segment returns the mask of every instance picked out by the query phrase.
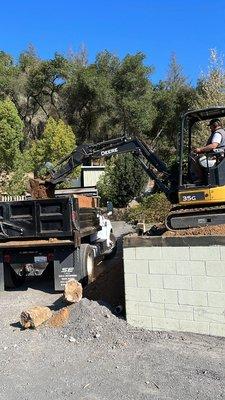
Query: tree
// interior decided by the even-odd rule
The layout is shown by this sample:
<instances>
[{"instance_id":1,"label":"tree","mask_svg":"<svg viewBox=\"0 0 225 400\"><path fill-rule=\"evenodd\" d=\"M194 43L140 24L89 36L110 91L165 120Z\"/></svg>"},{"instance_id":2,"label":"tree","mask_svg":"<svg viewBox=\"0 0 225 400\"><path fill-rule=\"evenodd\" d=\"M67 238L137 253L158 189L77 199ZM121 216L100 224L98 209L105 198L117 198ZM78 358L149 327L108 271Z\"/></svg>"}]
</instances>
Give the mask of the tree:
<instances>
[{"instance_id":1,"label":"tree","mask_svg":"<svg viewBox=\"0 0 225 400\"><path fill-rule=\"evenodd\" d=\"M99 191L100 196L103 204L106 204L106 201L112 201L115 207L122 207L126 206L131 199L140 195L146 185L148 180L147 176L138 162L131 154L127 154L114 157L108 162L106 167L105 172L99 181L97 186Z\"/></svg>"},{"instance_id":2,"label":"tree","mask_svg":"<svg viewBox=\"0 0 225 400\"><path fill-rule=\"evenodd\" d=\"M42 168L47 161L55 164L62 158L66 155L71 153L75 149L76 141L75 136L70 126L65 124L62 120L55 121L51 116L47 122L44 132L41 139L33 141L29 152L29 156L31 161L33 165L33 170L37 173L41 171L43 172Z\"/></svg>"},{"instance_id":3,"label":"tree","mask_svg":"<svg viewBox=\"0 0 225 400\"><path fill-rule=\"evenodd\" d=\"M133 56L129 55L122 60L110 53L106 51L98 54L94 63L88 66L79 66L74 74L65 85L64 92L67 118L70 124L76 127L76 131L80 142L87 140L99 141L108 139L120 135L121 133L130 134L139 134L144 133L149 134L155 114L155 110L153 106L153 88L149 80L149 76L153 68L144 66L144 60L145 56L140 52Z\"/></svg>"},{"instance_id":4,"label":"tree","mask_svg":"<svg viewBox=\"0 0 225 400\"><path fill-rule=\"evenodd\" d=\"M13 64L13 58L8 54L3 51L0 51L0 99L3 100L9 97L13 100L13 95L18 84L18 71L17 67Z\"/></svg>"},{"instance_id":5,"label":"tree","mask_svg":"<svg viewBox=\"0 0 225 400\"><path fill-rule=\"evenodd\" d=\"M80 142L84 142L85 140L98 141L103 140L110 137L113 130L113 124L110 123L115 107L115 94L112 85L112 77L105 71L108 69L107 65L110 61L110 56L108 55L104 57L104 66L103 64L101 55L97 55L97 62L88 66L79 66L73 76L71 76L64 89L67 119L71 125L76 127L76 131Z\"/></svg>"},{"instance_id":6,"label":"tree","mask_svg":"<svg viewBox=\"0 0 225 400\"><path fill-rule=\"evenodd\" d=\"M4 100L0 102L0 162L0 166L1 170L12 171L14 167L16 162L20 155L20 147L22 142L24 138L23 131L23 123L20 118L18 114L17 110L15 106L11 100Z\"/></svg>"},{"instance_id":7,"label":"tree","mask_svg":"<svg viewBox=\"0 0 225 400\"><path fill-rule=\"evenodd\" d=\"M150 132L155 115L155 109L153 105L153 88L149 80L149 76L153 71L152 67L148 67L144 65L145 54L141 53L138 53L134 55L127 55L120 63L119 67L115 73L113 84L116 93L117 115L123 134L134 134L136 135L141 133L148 134Z\"/></svg>"},{"instance_id":8,"label":"tree","mask_svg":"<svg viewBox=\"0 0 225 400\"><path fill-rule=\"evenodd\" d=\"M225 104L225 70L223 57L221 57L215 49L210 49L210 58L208 70L204 73L202 75L198 82L196 90L197 95L194 104L194 108L204 108L212 106L223 105ZM196 126L195 145L198 146L203 144L208 139L209 133L206 123L202 122Z\"/></svg>"},{"instance_id":9,"label":"tree","mask_svg":"<svg viewBox=\"0 0 225 400\"><path fill-rule=\"evenodd\" d=\"M177 63L176 56L173 54L170 61L167 76L165 81L161 81L154 89L154 104L157 110L157 114L152 131L152 146L156 148L162 158L166 161L170 163L173 159L176 153L178 133L180 132L180 115L191 107L195 93L194 89L189 85L186 78L183 74L181 66Z\"/></svg>"}]
</instances>

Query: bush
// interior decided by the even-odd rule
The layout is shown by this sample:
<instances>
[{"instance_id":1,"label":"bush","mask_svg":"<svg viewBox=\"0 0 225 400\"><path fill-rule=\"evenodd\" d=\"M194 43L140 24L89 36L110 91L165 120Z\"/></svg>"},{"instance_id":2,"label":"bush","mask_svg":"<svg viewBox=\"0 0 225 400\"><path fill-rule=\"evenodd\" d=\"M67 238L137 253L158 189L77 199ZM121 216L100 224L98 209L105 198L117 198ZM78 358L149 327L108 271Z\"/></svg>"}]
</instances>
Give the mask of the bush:
<instances>
[{"instance_id":1,"label":"bush","mask_svg":"<svg viewBox=\"0 0 225 400\"><path fill-rule=\"evenodd\" d=\"M147 223L155 223L164 222L165 218L169 212L171 205L169 201L168 201L163 193L155 193L157 194L150 195L143 198L141 202L137 207L127 210L124 217L127 222L145 221Z\"/></svg>"}]
</instances>

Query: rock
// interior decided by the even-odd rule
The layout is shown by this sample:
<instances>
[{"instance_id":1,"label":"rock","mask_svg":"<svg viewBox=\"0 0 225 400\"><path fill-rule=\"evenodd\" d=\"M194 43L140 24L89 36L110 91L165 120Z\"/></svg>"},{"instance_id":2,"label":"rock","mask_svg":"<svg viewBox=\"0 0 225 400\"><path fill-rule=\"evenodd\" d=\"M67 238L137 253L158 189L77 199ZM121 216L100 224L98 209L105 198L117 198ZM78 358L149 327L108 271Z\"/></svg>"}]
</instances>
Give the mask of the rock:
<instances>
[{"instance_id":1,"label":"rock","mask_svg":"<svg viewBox=\"0 0 225 400\"><path fill-rule=\"evenodd\" d=\"M71 337L68 339L70 343L71 341L72 343L77 341L76 340L74 337Z\"/></svg>"},{"instance_id":2,"label":"rock","mask_svg":"<svg viewBox=\"0 0 225 400\"><path fill-rule=\"evenodd\" d=\"M129 202L127 207L130 208L134 208L138 206L140 204L135 200L134 199Z\"/></svg>"},{"instance_id":3,"label":"rock","mask_svg":"<svg viewBox=\"0 0 225 400\"><path fill-rule=\"evenodd\" d=\"M80 283L73 278L73 279L68 280L68 281L65 286L64 290L64 294L63 296L65 300L69 303L79 303L82 298L83 291L82 286Z\"/></svg>"},{"instance_id":4,"label":"rock","mask_svg":"<svg viewBox=\"0 0 225 400\"><path fill-rule=\"evenodd\" d=\"M52 317L52 311L47 307L37 306L22 312L20 317L21 325L25 328L35 328L37 327L48 320Z\"/></svg>"}]
</instances>

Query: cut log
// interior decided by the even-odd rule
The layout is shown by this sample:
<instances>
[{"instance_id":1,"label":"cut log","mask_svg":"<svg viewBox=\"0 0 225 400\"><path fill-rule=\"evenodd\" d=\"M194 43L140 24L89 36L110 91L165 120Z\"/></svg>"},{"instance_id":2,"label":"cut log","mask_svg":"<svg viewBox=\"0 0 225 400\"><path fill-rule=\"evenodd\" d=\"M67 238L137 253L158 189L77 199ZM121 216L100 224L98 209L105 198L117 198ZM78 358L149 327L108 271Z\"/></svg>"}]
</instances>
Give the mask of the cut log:
<instances>
[{"instance_id":1,"label":"cut log","mask_svg":"<svg viewBox=\"0 0 225 400\"><path fill-rule=\"evenodd\" d=\"M25 328L35 328L45 322L52 317L52 311L47 307L37 306L22 312L21 315L20 322L21 320L21 325Z\"/></svg>"},{"instance_id":2,"label":"cut log","mask_svg":"<svg viewBox=\"0 0 225 400\"><path fill-rule=\"evenodd\" d=\"M63 296L66 301L71 304L72 303L78 303L82 298L83 291L82 286L79 282L74 279L70 279L65 285L64 291L64 295Z\"/></svg>"},{"instance_id":3,"label":"cut log","mask_svg":"<svg viewBox=\"0 0 225 400\"><path fill-rule=\"evenodd\" d=\"M57 327L64 326L68 321L70 313L70 311L68 307L65 307L61 309L55 314L54 314L48 322L48 325L53 327Z\"/></svg>"}]
</instances>

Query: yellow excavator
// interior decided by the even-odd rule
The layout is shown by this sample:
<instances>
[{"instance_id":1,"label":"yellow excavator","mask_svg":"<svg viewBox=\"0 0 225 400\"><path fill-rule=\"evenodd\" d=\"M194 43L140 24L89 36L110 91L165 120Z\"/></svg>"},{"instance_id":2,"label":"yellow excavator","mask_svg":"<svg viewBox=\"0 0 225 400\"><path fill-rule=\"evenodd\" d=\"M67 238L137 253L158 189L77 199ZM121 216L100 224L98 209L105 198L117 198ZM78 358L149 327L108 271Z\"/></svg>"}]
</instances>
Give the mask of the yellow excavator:
<instances>
[{"instance_id":1,"label":"yellow excavator","mask_svg":"<svg viewBox=\"0 0 225 400\"><path fill-rule=\"evenodd\" d=\"M148 147L143 141L135 137L128 137L124 136L95 144L84 144L79 146L68 156L59 162L50 173L51 177L45 183L46 187L54 187L58 184L66 180L68 176L78 165L94 159L107 158L113 155L125 153L132 153L138 160L149 177L154 180L159 189L164 192L166 196L172 205L171 210L166 219L165 223L168 229L175 230L214 225L225 224L225 159L224 155L225 149L220 147L211 152L205 153L205 167L202 166L202 174L203 178L201 183L194 183L191 171L191 152L193 145L193 128L197 122L210 120L216 118L221 118L225 117L225 106L217 106L203 109L188 111L182 115L181 122L181 132L179 136L179 144L177 164L177 168L173 168L169 169L163 161L152 151Z\"/></svg>"}]
</instances>

